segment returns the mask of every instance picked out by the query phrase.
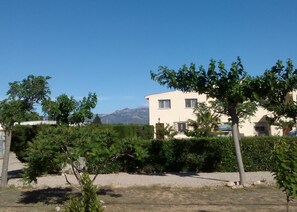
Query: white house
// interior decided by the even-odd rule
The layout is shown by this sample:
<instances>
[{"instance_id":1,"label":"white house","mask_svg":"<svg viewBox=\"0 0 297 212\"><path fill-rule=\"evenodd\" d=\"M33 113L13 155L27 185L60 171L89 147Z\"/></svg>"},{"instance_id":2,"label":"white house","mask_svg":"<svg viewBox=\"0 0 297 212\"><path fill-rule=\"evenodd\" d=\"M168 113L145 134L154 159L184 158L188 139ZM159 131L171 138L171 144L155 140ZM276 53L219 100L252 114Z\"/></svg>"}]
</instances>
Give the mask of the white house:
<instances>
[{"instance_id":1,"label":"white house","mask_svg":"<svg viewBox=\"0 0 297 212\"><path fill-rule=\"evenodd\" d=\"M170 91L168 92L158 93L145 96L148 101L149 105L149 123L154 126L158 123L170 124L175 130L179 132L178 136L183 138L183 131L188 128L187 122L189 118L190 119L196 120L196 115L192 112L197 102L207 102L207 96L204 94L199 94L194 92ZM240 123L239 130L241 135L245 136L266 135L282 135L282 131L275 126L270 126L266 121L265 117L269 112L262 108L258 108L255 115L246 120L242 123ZM222 116L221 119L222 124L226 123L226 125L230 123L227 116Z\"/></svg>"}]
</instances>

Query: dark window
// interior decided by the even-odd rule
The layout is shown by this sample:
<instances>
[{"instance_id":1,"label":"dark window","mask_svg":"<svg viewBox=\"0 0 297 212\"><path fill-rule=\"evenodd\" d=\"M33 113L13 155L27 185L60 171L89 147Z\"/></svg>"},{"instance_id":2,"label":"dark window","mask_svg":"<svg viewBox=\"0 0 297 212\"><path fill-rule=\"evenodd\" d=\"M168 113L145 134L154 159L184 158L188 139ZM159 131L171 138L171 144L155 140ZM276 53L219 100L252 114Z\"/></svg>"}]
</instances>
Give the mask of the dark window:
<instances>
[{"instance_id":1,"label":"dark window","mask_svg":"<svg viewBox=\"0 0 297 212\"><path fill-rule=\"evenodd\" d=\"M188 108L194 108L197 104L197 99L185 99L185 107Z\"/></svg>"},{"instance_id":2,"label":"dark window","mask_svg":"<svg viewBox=\"0 0 297 212\"><path fill-rule=\"evenodd\" d=\"M164 100L159 100L159 108L162 109L170 109L171 107L171 101L168 99Z\"/></svg>"},{"instance_id":3,"label":"dark window","mask_svg":"<svg viewBox=\"0 0 297 212\"><path fill-rule=\"evenodd\" d=\"M180 132L184 132L186 129L186 123L184 122L181 122L177 123L177 131Z\"/></svg>"}]
</instances>

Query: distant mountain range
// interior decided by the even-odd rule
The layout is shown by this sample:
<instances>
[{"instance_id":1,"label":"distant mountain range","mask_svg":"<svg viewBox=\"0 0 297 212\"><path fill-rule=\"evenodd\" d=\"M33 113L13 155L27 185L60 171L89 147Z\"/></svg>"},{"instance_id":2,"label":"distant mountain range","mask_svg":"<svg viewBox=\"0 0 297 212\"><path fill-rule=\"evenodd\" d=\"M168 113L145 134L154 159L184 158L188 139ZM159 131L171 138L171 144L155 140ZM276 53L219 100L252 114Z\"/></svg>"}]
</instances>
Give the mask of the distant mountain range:
<instances>
[{"instance_id":1,"label":"distant mountain range","mask_svg":"<svg viewBox=\"0 0 297 212\"><path fill-rule=\"evenodd\" d=\"M110 114L98 114L101 120L102 124L149 124L149 111L148 107L142 107L138 108L132 109L127 108L120 110L118 110Z\"/></svg>"}]
</instances>

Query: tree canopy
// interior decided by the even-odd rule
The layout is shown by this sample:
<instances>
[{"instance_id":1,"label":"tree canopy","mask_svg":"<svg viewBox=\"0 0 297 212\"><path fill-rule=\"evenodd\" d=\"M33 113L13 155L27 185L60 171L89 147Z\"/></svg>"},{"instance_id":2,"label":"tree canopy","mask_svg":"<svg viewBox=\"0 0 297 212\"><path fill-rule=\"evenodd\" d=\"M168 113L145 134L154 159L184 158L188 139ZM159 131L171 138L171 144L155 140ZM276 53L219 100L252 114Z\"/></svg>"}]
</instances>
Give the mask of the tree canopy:
<instances>
[{"instance_id":1,"label":"tree canopy","mask_svg":"<svg viewBox=\"0 0 297 212\"><path fill-rule=\"evenodd\" d=\"M56 100L52 100L49 98L42 103L42 109L47 115L48 113L48 118L51 119L56 120L58 124L80 124L84 122L86 118L90 118L89 119L93 117L93 112L92 114L91 109L95 108L95 107L97 103L97 95L94 93L89 93L87 97L85 97L80 101L75 100L72 96L70 97L65 94L63 94L57 97Z\"/></svg>"},{"instance_id":2,"label":"tree canopy","mask_svg":"<svg viewBox=\"0 0 297 212\"><path fill-rule=\"evenodd\" d=\"M232 133L235 146L239 170L241 184L245 184L245 177L239 142L239 132L238 128L239 118L237 111L237 106L249 101L254 98L253 89L251 88L252 82L252 77L248 76L247 72L245 71L240 58L238 57L236 61L231 64L230 70L226 70L224 63L220 60L217 64L215 60L211 60L207 70L201 65L198 70L193 62L189 67L185 65L177 71L170 69L165 66L160 66L157 73L151 72L151 78L162 85L166 85L170 88L177 89L186 92L196 92L200 94L206 94L211 98L220 101L226 110L226 115L231 116L232 126Z\"/></svg>"},{"instance_id":3,"label":"tree canopy","mask_svg":"<svg viewBox=\"0 0 297 212\"><path fill-rule=\"evenodd\" d=\"M5 130L10 130L16 122L26 121L30 118L36 119L36 114L34 106L35 103L39 103L47 97L50 93L48 82L49 77L40 76L36 76L30 75L25 79L21 81L16 81L9 83L9 89L7 93L8 97L0 102L0 122L2 126Z\"/></svg>"},{"instance_id":4,"label":"tree canopy","mask_svg":"<svg viewBox=\"0 0 297 212\"><path fill-rule=\"evenodd\" d=\"M294 69L293 61L289 60L286 61L286 66L284 66L282 61L278 60L276 64L270 69L266 70L262 76L258 76L254 82L254 89L258 90L254 93L258 95L257 97L259 100L259 104L266 109L271 112L272 116L269 120L276 125L284 125L283 121L284 122L296 124L297 105L296 101L293 101L293 91L297 89L297 69ZM282 120L280 119L285 118Z\"/></svg>"},{"instance_id":5,"label":"tree canopy","mask_svg":"<svg viewBox=\"0 0 297 212\"><path fill-rule=\"evenodd\" d=\"M25 121L32 118L36 119L36 114L34 106L35 103L39 103L43 100L50 94L50 90L48 85L48 81L51 77L37 76L29 75L27 78L21 81L16 81L9 83L9 89L7 93L8 97L0 102L0 123L3 128L5 132L5 150L2 169L1 182L1 186L6 188L7 184L7 180L9 157L11 141L11 135L14 124L17 122Z\"/></svg>"}]
</instances>

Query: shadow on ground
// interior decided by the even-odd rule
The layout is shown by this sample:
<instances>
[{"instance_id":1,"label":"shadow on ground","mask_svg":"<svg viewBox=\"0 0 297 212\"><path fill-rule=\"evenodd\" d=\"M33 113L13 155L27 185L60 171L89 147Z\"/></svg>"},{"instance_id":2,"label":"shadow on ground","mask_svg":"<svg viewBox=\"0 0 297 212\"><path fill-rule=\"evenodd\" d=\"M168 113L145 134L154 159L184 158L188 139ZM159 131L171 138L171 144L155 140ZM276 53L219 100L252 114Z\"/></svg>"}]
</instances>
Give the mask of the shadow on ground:
<instances>
[{"instance_id":1,"label":"shadow on ground","mask_svg":"<svg viewBox=\"0 0 297 212\"><path fill-rule=\"evenodd\" d=\"M162 173L156 173L144 174L142 175L155 176L166 176L168 174L175 175L181 177L189 177L201 179L208 180L223 182L228 182L228 180L224 180L217 178L203 177L198 174L200 173L193 172L181 173L177 172L167 173L160 172Z\"/></svg>"},{"instance_id":2,"label":"shadow on ground","mask_svg":"<svg viewBox=\"0 0 297 212\"><path fill-rule=\"evenodd\" d=\"M20 169L16 169L18 170L14 170L8 171L8 179L21 178L22 176L22 171L24 170Z\"/></svg>"},{"instance_id":3,"label":"shadow on ground","mask_svg":"<svg viewBox=\"0 0 297 212\"><path fill-rule=\"evenodd\" d=\"M122 197L124 195L117 193L115 193L112 189L106 188L102 188L98 190L97 194L100 195L104 196L108 196L116 198Z\"/></svg>"},{"instance_id":4,"label":"shadow on ground","mask_svg":"<svg viewBox=\"0 0 297 212\"><path fill-rule=\"evenodd\" d=\"M71 189L73 188L47 188L43 189L36 189L27 191L23 191L19 200L18 203L23 204L33 204L37 203L50 204L62 204L70 198L70 197L79 195L79 192L76 190ZM99 189L97 193L100 195L104 195L116 198L122 197L122 195L120 194L115 193L112 189L102 188L103 189Z\"/></svg>"},{"instance_id":5,"label":"shadow on ground","mask_svg":"<svg viewBox=\"0 0 297 212\"><path fill-rule=\"evenodd\" d=\"M39 203L50 204L61 204L67 200L69 199L70 194L76 193L70 188L47 188L43 189L38 189L26 191L22 192L21 197L18 203L25 204Z\"/></svg>"}]
</instances>

